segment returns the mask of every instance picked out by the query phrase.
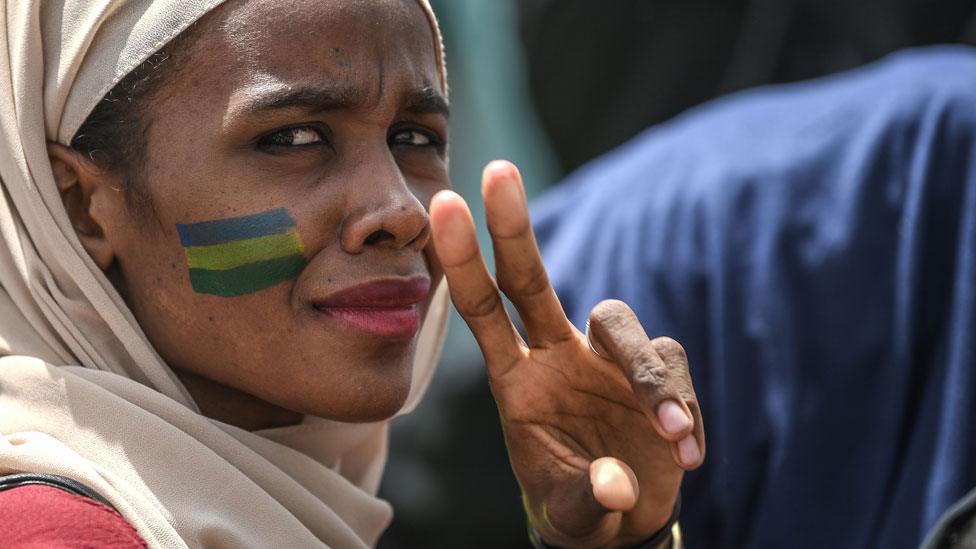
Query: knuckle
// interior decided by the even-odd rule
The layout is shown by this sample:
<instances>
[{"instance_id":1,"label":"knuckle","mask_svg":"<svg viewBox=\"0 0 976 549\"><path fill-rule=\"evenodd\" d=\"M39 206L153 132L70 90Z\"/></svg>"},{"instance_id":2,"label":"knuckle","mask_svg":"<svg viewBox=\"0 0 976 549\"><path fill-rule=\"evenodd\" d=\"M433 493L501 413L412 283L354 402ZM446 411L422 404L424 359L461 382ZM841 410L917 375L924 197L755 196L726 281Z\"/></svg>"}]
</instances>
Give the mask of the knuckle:
<instances>
[{"instance_id":1,"label":"knuckle","mask_svg":"<svg viewBox=\"0 0 976 549\"><path fill-rule=\"evenodd\" d=\"M487 222L487 226L489 233L494 240L499 240L516 241L531 238L533 234L531 224L528 217L517 216L513 216L511 211L504 212L498 209L491 200L486 200L486 204L488 208ZM500 217L504 219L503 223Z\"/></svg>"},{"instance_id":2,"label":"knuckle","mask_svg":"<svg viewBox=\"0 0 976 549\"><path fill-rule=\"evenodd\" d=\"M667 362L677 362L683 365L688 365L687 355L682 345L672 338L664 336L653 339L651 343L657 352Z\"/></svg>"},{"instance_id":3,"label":"knuckle","mask_svg":"<svg viewBox=\"0 0 976 549\"><path fill-rule=\"evenodd\" d=\"M667 345L666 352L684 356L684 351L677 342L669 338L658 338L657 344L646 343L633 351L629 357L631 384L654 401L666 398L678 398L686 402L694 409L698 404L690 378L686 361L678 361L663 353L660 343Z\"/></svg>"},{"instance_id":4,"label":"knuckle","mask_svg":"<svg viewBox=\"0 0 976 549\"><path fill-rule=\"evenodd\" d=\"M542 294L548 290L550 286L548 275L541 265L533 265L524 272L512 277L504 277L499 281L500 287L507 295L515 295L531 297Z\"/></svg>"},{"instance_id":5,"label":"knuckle","mask_svg":"<svg viewBox=\"0 0 976 549\"><path fill-rule=\"evenodd\" d=\"M466 247L459 252L453 249L451 254L444 254L442 249L438 251L438 257L441 262L442 267L447 271L447 274L456 274L459 276L465 276L461 273L466 269L477 266L478 262L482 260L480 251L476 244L475 245ZM437 248L436 237L435 239L435 249ZM461 257L450 257L459 255ZM447 248L453 248L452 245Z\"/></svg>"},{"instance_id":6,"label":"knuckle","mask_svg":"<svg viewBox=\"0 0 976 549\"><path fill-rule=\"evenodd\" d=\"M459 310L464 317L477 319L489 316L495 313L502 305L501 299L496 292L490 292L469 303Z\"/></svg>"},{"instance_id":7,"label":"knuckle","mask_svg":"<svg viewBox=\"0 0 976 549\"><path fill-rule=\"evenodd\" d=\"M591 310L590 317L591 322L602 324L620 322L629 317L633 316L633 312L627 304L622 301L614 299L608 299L600 302Z\"/></svg>"},{"instance_id":8,"label":"knuckle","mask_svg":"<svg viewBox=\"0 0 976 549\"><path fill-rule=\"evenodd\" d=\"M632 378L634 383L641 386L658 388L666 384L668 377L668 373L666 367L662 364L660 360L656 360L651 351L636 351L630 359L632 365Z\"/></svg>"}]
</instances>

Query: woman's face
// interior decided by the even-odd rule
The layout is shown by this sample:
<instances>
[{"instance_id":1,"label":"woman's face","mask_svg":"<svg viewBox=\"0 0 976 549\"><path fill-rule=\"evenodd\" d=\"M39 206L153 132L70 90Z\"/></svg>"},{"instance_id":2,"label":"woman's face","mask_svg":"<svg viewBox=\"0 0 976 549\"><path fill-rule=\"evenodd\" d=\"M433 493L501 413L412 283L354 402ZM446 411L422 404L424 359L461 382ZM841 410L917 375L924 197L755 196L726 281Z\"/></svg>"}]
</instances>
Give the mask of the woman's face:
<instances>
[{"instance_id":1,"label":"woman's face","mask_svg":"<svg viewBox=\"0 0 976 549\"><path fill-rule=\"evenodd\" d=\"M130 213L120 192L94 194L92 205L114 250L127 300L156 349L179 373L216 382L289 410L349 421L375 420L393 415L408 395L417 331L441 272L430 247L427 208L434 193L447 187L447 114L436 63L433 32L416 0L359 1L337 0L233 0L201 20L197 38L177 78L170 78L152 106L144 177L152 203L151 211Z\"/></svg>"}]
</instances>

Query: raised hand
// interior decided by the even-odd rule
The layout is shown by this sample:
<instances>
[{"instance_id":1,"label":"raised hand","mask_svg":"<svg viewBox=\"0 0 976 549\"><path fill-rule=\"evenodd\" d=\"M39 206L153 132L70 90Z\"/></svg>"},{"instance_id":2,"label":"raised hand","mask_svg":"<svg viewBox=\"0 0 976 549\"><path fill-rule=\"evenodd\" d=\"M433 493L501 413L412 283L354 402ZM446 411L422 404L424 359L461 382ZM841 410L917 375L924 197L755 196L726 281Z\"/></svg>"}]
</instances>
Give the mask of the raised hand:
<instances>
[{"instance_id":1,"label":"raised hand","mask_svg":"<svg viewBox=\"0 0 976 549\"><path fill-rule=\"evenodd\" d=\"M688 370L687 359L680 345L667 337L650 340L631 309L620 301L603 301L590 314L589 335L582 334L568 321L545 272L530 224L524 191L517 169L507 162L492 162L484 171L482 190L496 261L497 287L480 253L470 212L461 197L447 190L437 194L430 204L434 246L450 286L452 301L474 334L486 361L490 384L499 409L510 458L532 524L548 544L569 547L625 546L648 538L665 525L672 512L684 470L696 469L704 458L705 442L701 415ZM516 305L529 340L523 341L503 307L499 289Z\"/></svg>"}]
</instances>

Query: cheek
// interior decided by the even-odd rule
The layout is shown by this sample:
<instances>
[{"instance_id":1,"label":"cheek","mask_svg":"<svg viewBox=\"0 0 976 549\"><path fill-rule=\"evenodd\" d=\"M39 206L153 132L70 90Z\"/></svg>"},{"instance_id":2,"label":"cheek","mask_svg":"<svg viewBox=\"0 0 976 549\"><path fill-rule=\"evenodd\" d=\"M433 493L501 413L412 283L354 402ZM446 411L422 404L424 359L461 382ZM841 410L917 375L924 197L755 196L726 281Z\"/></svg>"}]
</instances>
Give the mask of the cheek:
<instances>
[{"instance_id":1,"label":"cheek","mask_svg":"<svg viewBox=\"0 0 976 549\"><path fill-rule=\"evenodd\" d=\"M173 369L188 371L293 411L347 421L371 421L388 417L397 411L409 394L413 351L413 345L398 345L365 347L358 342L309 325L288 306L292 283L286 282L252 294L231 298L199 294L187 289L185 281L183 289L172 292L160 291L155 284L141 285L132 303L138 321L161 356Z\"/></svg>"},{"instance_id":2,"label":"cheek","mask_svg":"<svg viewBox=\"0 0 976 549\"><path fill-rule=\"evenodd\" d=\"M193 290L198 293L228 298L251 294L297 277L305 267L304 245L291 216L285 209L279 208L247 216L176 225L189 269L189 279Z\"/></svg>"},{"instance_id":3,"label":"cheek","mask_svg":"<svg viewBox=\"0 0 976 549\"><path fill-rule=\"evenodd\" d=\"M180 196L181 202L160 203L164 229L154 223L154 235L134 237L118 259L134 314L158 352L174 369L189 371L292 410L349 421L375 420L394 414L409 393L414 344L365 345L311 323L293 301L297 278L319 252L332 246L336 227L343 215L342 187L322 187L299 198L285 192L257 195L237 191L219 193L230 204L212 205L216 192L202 197L203 185L195 195L173 192L174 185L155 197ZM445 178L406 173L412 192L426 208L436 192L449 186ZM430 244L423 252L434 283L440 280L443 273ZM229 170L222 177L184 174L172 181L199 180L227 181ZM329 263L329 272L350 277L356 270L337 271L339 263ZM234 181L249 181L243 173Z\"/></svg>"},{"instance_id":4,"label":"cheek","mask_svg":"<svg viewBox=\"0 0 976 549\"><path fill-rule=\"evenodd\" d=\"M292 271L280 270L258 275L231 272L272 260L254 255L258 250L286 258L303 245L299 236L280 246L251 247L245 250L205 250L211 240L239 234L219 220L211 226L187 224L167 235L134 239L120 254L119 261L129 304L154 347L172 368L191 372L291 410L347 421L370 421L388 417L397 411L409 393L414 346L410 344L365 346L312 324L292 306ZM276 226L267 219L262 220L264 228ZM251 228L262 224L252 219ZM286 226L284 219L277 226Z\"/></svg>"}]
</instances>

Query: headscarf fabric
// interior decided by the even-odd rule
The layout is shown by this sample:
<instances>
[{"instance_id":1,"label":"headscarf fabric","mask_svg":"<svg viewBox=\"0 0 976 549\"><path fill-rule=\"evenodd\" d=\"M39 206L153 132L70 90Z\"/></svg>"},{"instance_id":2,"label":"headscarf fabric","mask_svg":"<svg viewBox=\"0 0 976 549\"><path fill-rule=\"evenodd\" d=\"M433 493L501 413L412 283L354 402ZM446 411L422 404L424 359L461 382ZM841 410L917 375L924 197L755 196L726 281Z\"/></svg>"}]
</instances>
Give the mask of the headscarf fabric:
<instances>
[{"instance_id":1,"label":"headscarf fabric","mask_svg":"<svg viewBox=\"0 0 976 549\"><path fill-rule=\"evenodd\" d=\"M857 70L809 82L763 88L718 100L652 129L577 172L535 206L536 230L551 279L572 321L581 327L591 307L605 298L623 299L633 307L651 336L672 336L685 346L708 432L709 456L702 468L685 478L681 521L689 548L816 548L917 547L944 511L976 484L976 81L976 51L960 46L906 51Z\"/></svg>"},{"instance_id":2,"label":"headscarf fabric","mask_svg":"<svg viewBox=\"0 0 976 549\"><path fill-rule=\"evenodd\" d=\"M100 99L127 74L223 0L1 0L6 19L0 29L0 319L0 475L24 472L58 474L77 480L103 495L153 547L360 547L373 545L392 517L390 506L376 496L386 456L388 421L352 425L308 416L300 425L251 433L204 417L176 375L157 354L118 293L81 246L62 204L47 153L48 141L67 144ZM418 341L410 393L400 415L414 409L431 379L444 334L448 300L445 283L436 290ZM447 92L440 31L427 0L418 0L431 24L442 89Z\"/></svg>"}]
</instances>

